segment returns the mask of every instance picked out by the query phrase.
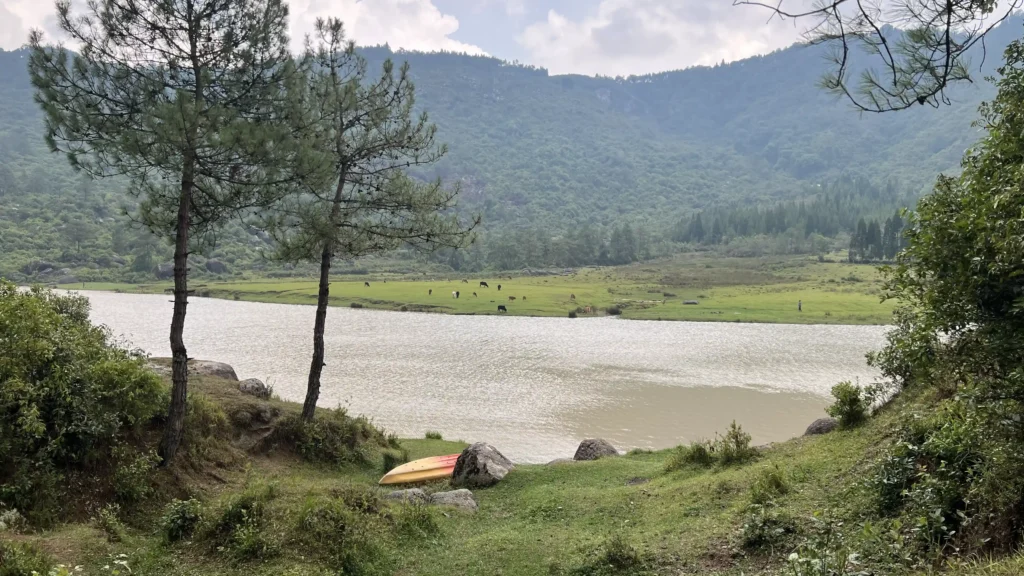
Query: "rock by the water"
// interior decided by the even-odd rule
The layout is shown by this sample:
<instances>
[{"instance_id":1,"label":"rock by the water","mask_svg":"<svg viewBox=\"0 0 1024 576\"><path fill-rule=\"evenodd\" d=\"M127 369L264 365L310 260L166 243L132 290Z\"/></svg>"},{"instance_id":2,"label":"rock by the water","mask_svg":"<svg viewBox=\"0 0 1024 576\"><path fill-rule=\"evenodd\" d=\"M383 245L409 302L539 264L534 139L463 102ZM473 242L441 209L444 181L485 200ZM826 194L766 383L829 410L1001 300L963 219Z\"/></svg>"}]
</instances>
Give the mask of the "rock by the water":
<instances>
[{"instance_id":1,"label":"rock by the water","mask_svg":"<svg viewBox=\"0 0 1024 576\"><path fill-rule=\"evenodd\" d=\"M578 461L586 461L595 460L602 457L613 456L618 456L619 454L615 447L605 440L601 439L585 439L580 444L573 458Z\"/></svg>"},{"instance_id":2,"label":"rock by the water","mask_svg":"<svg viewBox=\"0 0 1024 576\"><path fill-rule=\"evenodd\" d=\"M215 274L223 274L228 272L228 268L226 264L220 261L215 259L211 259L206 262L205 266L208 271Z\"/></svg>"},{"instance_id":3,"label":"rock by the water","mask_svg":"<svg viewBox=\"0 0 1024 576\"><path fill-rule=\"evenodd\" d=\"M805 432L804 436L825 434L834 431L837 427L838 429L839 421L833 418L823 418L816 420L809 425Z\"/></svg>"},{"instance_id":4,"label":"rock by the water","mask_svg":"<svg viewBox=\"0 0 1024 576\"><path fill-rule=\"evenodd\" d=\"M471 491L467 489L460 489L452 491L434 493L430 497L430 503L435 505L446 506L452 506L470 510L476 510L478 506Z\"/></svg>"},{"instance_id":5,"label":"rock by the water","mask_svg":"<svg viewBox=\"0 0 1024 576\"><path fill-rule=\"evenodd\" d=\"M226 363L202 360L193 360L189 362L189 372L196 375L213 376L235 381L239 380L233 368Z\"/></svg>"},{"instance_id":6,"label":"rock by the water","mask_svg":"<svg viewBox=\"0 0 1024 576\"><path fill-rule=\"evenodd\" d=\"M452 477L452 484L456 486L484 487L491 486L499 482L514 467L512 462L500 453L495 447L482 442L478 442L466 448L460 455L456 462Z\"/></svg>"},{"instance_id":7,"label":"rock by the water","mask_svg":"<svg viewBox=\"0 0 1024 576\"><path fill-rule=\"evenodd\" d=\"M239 390L243 393L265 399L270 397L271 393L271 389L264 383L260 380L255 378L251 378L241 381L239 384Z\"/></svg>"},{"instance_id":8,"label":"rock by the water","mask_svg":"<svg viewBox=\"0 0 1024 576\"><path fill-rule=\"evenodd\" d=\"M416 488L400 490L398 490L391 492L385 496L388 499L399 500L408 503L426 503L431 499L422 489Z\"/></svg>"}]
</instances>

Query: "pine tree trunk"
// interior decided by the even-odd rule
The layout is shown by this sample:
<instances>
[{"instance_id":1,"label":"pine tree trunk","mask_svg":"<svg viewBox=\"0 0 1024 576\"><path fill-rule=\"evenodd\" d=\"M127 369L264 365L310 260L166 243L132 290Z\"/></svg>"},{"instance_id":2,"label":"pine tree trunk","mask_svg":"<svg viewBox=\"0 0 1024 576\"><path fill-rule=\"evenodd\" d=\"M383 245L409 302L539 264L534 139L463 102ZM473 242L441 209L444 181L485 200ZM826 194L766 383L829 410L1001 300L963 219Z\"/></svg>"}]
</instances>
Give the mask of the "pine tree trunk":
<instances>
[{"instance_id":1,"label":"pine tree trunk","mask_svg":"<svg viewBox=\"0 0 1024 576\"><path fill-rule=\"evenodd\" d=\"M320 390L320 381L325 357L324 338L327 308L329 303L329 289L330 285L329 272L332 264L333 252L333 240L329 238L324 240L324 245L321 261L318 298L314 329L314 347L308 379L306 396L303 404L302 417L303 421L311 421L314 416ZM347 172L342 169L332 204L330 219L332 227L332 235L335 231L340 212L345 180Z\"/></svg>"},{"instance_id":2,"label":"pine tree trunk","mask_svg":"<svg viewBox=\"0 0 1024 576\"><path fill-rule=\"evenodd\" d=\"M174 304L170 335L170 344L172 352L172 385L171 400L164 434L160 448L161 463L166 466L173 460L180 445L184 429L184 421L187 409L188 359L183 334L187 305L188 246L190 225L191 201L194 173L194 159L186 156L183 168L176 231L174 259Z\"/></svg>"}]
</instances>

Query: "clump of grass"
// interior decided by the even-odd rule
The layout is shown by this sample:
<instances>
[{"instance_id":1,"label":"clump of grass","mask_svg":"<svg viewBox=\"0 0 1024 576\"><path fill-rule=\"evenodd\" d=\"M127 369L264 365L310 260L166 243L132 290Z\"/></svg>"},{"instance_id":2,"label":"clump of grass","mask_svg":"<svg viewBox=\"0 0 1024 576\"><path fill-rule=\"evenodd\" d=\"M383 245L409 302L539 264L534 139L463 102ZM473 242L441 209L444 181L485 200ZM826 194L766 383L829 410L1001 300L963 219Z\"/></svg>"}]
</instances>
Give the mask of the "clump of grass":
<instances>
[{"instance_id":1,"label":"clump of grass","mask_svg":"<svg viewBox=\"0 0 1024 576\"><path fill-rule=\"evenodd\" d=\"M698 441L690 444L689 446L683 445L678 446L671 451L665 466L666 473L679 470L689 466L695 466L703 468L708 468L714 465L715 458L711 451L711 445L706 441Z\"/></svg>"},{"instance_id":2,"label":"clump of grass","mask_svg":"<svg viewBox=\"0 0 1024 576\"><path fill-rule=\"evenodd\" d=\"M276 497L276 490L273 484L250 485L245 491L230 498L219 513L213 519L204 531L206 539L219 551L227 552L237 560L242 561L268 558L276 554L277 549L273 541L265 536L263 530L267 515L268 504Z\"/></svg>"},{"instance_id":3,"label":"clump of grass","mask_svg":"<svg viewBox=\"0 0 1024 576\"><path fill-rule=\"evenodd\" d=\"M47 574L54 563L47 555L32 545L0 539L0 576L29 576L33 574Z\"/></svg>"},{"instance_id":4,"label":"clump of grass","mask_svg":"<svg viewBox=\"0 0 1024 576\"><path fill-rule=\"evenodd\" d=\"M425 439L432 440L443 440L442 434L438 431L427 431L425 434Z\"/></svg>"},{"instance_id":5,"label":"clump of grass","mask_svg":"<svg viewBox=\"0 0 1024 576\"><path fill-rule=\"evenodd\" d=\"M770 466L761 470L750 489L751 497L751 501L755 504L764 505L790 492L790 486L783 471L777 466Z\"/></svg>"},{"instance_id":6,"label":"clump of grass","mask_svg":"<svg viewBox=\"0 0 1024 576\"><path fill-rule=\"evenodd\" d=\"M364 308L363 304L357 302L353 302L350 304L350 308L356 309L360 309Z\"/></svg>"},{"instance_id":7,"label":"clump of grass","mask_svg":"<svg viewBox=\"0 0 1024 576\"><path fill-rule=\"evenodd\" d=\"M648 573L647 568L648 561L640 551L619 534L615 534L609 538L593 553L589 555L589 559L583 564L568 572L574 576L635 575Z\"/></svg>"},{"instance_id":8,"label":"clump of grass","mask_svg":"<svg viewBox=\"0 0 1024 576\"><path fill-rule=\"evenodd\" d=\"M796 533L796 526L792 519L785 515L778 512L775 506L770 504L754 504L749 507L741 532L741 543L744 548L753 549L773 548L784 542L788 535Z\"/></svg>"},{"instance_id":9,"label":"clump of grass","mask_svg":"<svg viewBox=\"0 0 1024 576\"><path fill-rule=\"evenodd\" d=\"M160 521L162 531L167 542L175 542L186 539L192 536L196 529L202 521L203 515L202 505L198 500L192 499L183 501L175 499L167 505Z\"/></svg>"},{"instance_id":10,"label":"clump of grass","mask_svg":"<svg viewBox=\"0 0 1024 576\"><path fill-rule=\"evenodd\" d=\"M385 516L377 513L363 513L354 509L342 498L308 500L301 513L295 530L298 540L303 543L305 548L317 554L332 568L342 574L393 574L396 556L389 548L391 538Z\"/></svg>"},{"instance_id":11,"label":"clump of grass","mask_svg":"<svg viewBox=\"0 0 1024 576\"><path fill-rule=\"evenodd\" d=\"M349 417L343 408L333 410L318 410L317 416L310 422L303 421L299 415L291 415L281 419L272 435L272 443L292 449L304 459L315 463L338 464L363 461L366 445L387 446L388 442L383 433L363 417L353 418Z\"/></svg>"},{"instance_id":12,"label":"clump of grass","mask_svg":"<svg viewBox=\"0 0 1024 576\"><path fill-rule=\"evenodd\" d=\"M407 463L409 460L409 455L407 450L403 449L398 450L392 449L382 451L382 473L386 473L398 466Z\"/></svg>"}]
</instances>

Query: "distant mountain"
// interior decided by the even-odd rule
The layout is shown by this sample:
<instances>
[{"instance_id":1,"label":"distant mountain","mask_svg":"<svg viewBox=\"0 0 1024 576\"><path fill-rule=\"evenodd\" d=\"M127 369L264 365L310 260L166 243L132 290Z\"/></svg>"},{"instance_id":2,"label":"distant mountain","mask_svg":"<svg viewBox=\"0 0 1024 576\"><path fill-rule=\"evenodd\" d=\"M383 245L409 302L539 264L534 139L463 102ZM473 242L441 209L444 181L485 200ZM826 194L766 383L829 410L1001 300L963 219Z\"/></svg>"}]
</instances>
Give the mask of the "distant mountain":
<instances>
[{"instance_id":1,"label":"distant mountain","mask_svg":"<svg viewBox=\"0 0 1024 576\"><path fill-rule=\"evenodd\" d=\"M861 176L880 182L895 179L901 187L925 191L938 172L956 170L962 153L979 135L972 125L978 104L995 91L985 80L953 90L954 105L937 109L925 106L898 113L860 114L816 87L826 64L820 48L796 45L770 54L723 65L626 78L551 76L544 70L488 58L452 54L394 53L384 47L362 49L374 67L387 58L409 61L416 84L418 105L430 113L451 153L441 164L418 175L463 182L462 209L484 215L484 240L527 227L556 236L584 225L607 229L631 221L652 235L667 234L670 226L695 209L753 204L804 197L835 177ZM102 268L89 253L135 261L112 245L111 226L125 197L119 186L107 182L87 183L71 173L62 157L48 154L40 138L40 116L32 100L26 69L26 51L0 52L0 274L25 266L29 260L67 258L70 241L86 264ZM238 226L223 238L220 250L245 268L253 264L262 242L254 231ZM1024 19L1017 17L998 28L989 37L983 75L993 71L1007 42L1021 35ZM82 235L66 225L77 214L87 214L91 229ZM152 258L161 259L163 246L155 246Z\"/></svg>"}]
</instances>

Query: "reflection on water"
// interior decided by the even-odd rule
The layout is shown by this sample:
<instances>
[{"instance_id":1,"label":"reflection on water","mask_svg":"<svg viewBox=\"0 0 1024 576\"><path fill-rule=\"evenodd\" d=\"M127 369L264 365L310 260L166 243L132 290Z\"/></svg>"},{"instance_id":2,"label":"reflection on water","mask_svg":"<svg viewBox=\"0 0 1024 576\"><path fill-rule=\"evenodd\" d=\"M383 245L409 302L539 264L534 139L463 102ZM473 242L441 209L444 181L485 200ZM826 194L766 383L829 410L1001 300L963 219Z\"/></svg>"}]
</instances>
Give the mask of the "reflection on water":
<instances>
[{"instance_id":1,"label":"reflection on water","mask_svg":"<svg viewBox=\"0 0 1024 576\"><path fill-rule=\"evenodd\" d=\"M532 462L571 455L581 437L605 436L623 450L636 446L658 448L701 437L709 438L735 418L761 443L795 436L820 413L832 384L845 379L871 380L876 374L865 364L864 353L881 344L883 327L817 326L627 321L611 318L585 319L441 315L330 308L325 341L327 356L320 406L343 405L404 436L418 436L428 429L441 431L446 438L489 441L514 460ZM185 336L190 356L232 363L241 378L256 377L268 381L282 398L302 401L311 348L314 307L193 298L190 303ZM167 296L87 292L93 306L92 318L153 355L169 356L168 329L172 308Z\"/></svg>"}]
</instances>

